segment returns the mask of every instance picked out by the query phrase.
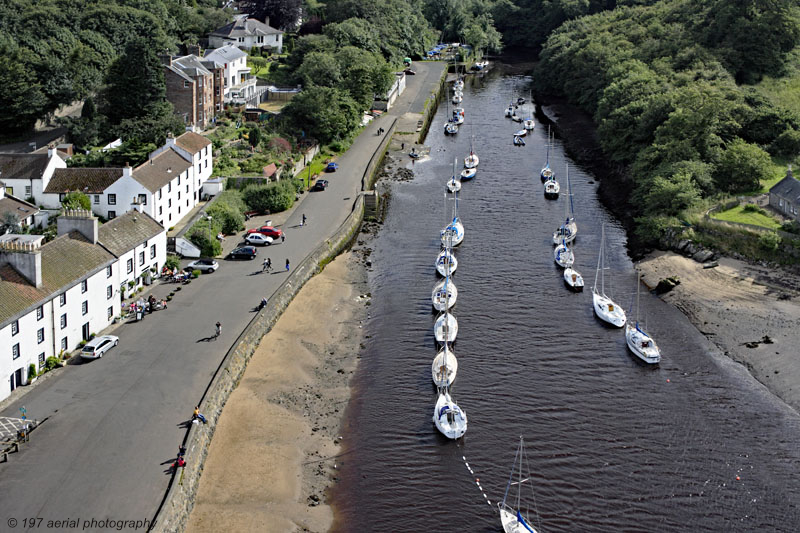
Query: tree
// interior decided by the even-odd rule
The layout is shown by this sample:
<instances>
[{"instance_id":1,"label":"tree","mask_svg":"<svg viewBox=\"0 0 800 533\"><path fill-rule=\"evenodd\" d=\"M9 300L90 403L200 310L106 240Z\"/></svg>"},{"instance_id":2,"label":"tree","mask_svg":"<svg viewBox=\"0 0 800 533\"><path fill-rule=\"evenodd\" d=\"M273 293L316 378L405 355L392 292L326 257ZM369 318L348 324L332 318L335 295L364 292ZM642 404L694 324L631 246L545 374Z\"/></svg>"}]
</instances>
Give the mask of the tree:
<instances>
[{"instance_id":1,"label":"tree","mask_svg":"<svg viewBox=\"0 0 800 533\"><path fill-rule=\"evenodd\" d=\"M0 53L0 97L0 135L14 136L32 129L37 119L43 114L47 101L40 85L32 72L25 68L18 58Z\"/></svg>"},{"instance_id":2,"label":"tree","mask_svg":"<svg viewBox=\"0 0 800 533\"><path fill-rule=\"evenodd\" d=\"M251 146L255 148L258 147L262 137L260 127L256 126L249 129L248 134L248 141Z\"/></svg>"},{"instance_id":3,"label":"tree","mask_svg":"<svg viewBox=\"0 0 800 533\"><path fill-rule=\"evenodd\" d=\"M294 30L297 26L301 19L302 13L302 0L244 0L239 3L239 11L247 13L253 18L264 21L269 17L269 24L274 27L283 30Z\"/></svg>"},{"instance_id":4,"label":"tree","mask_svg":"<svg viewBox=\"0 0 800 533\"><path fill-rule=\"evenodd\" d=\"M316 52L311 52L306 55L302 64L295 73L297 77L305 87L317 86L332 87L338 86L341 81L342 77L340 69L340 65L333 52Z\"/></svg>"},{"instance_id":5,"label":"tree","mask_svg":"<svg viewBox=\"0 0 800 533\"><path fill-rule=\"evenodd\" d=\"M8 233L19 233L21 229L21 220L15 213L11 212L7 212L2 215L2 220L0 220L0 235L4 235Z\"/></svg>"},{"instance_id":6,"label":"tree","mask_svg":"<svg viewBox=\"0 0 800 533\"><path fill-rule=\"evenodd\" d=\"M127 45L123 54L110 66L107 78L107 86L103 92L104 100L103 111L112 125L117 125L128 119L137 119L149 115L157 105L166 102L166 87L162 63L150 44L140 38L133 38Z\"/></svg>"},{"instance_id":7,"label":"tree","mask_svg":"<svg viewBox=\"0 0 800 533\"><path fill-rule=\"evenodd\" d=\"M759 147L737 138L727 145L715 172L714 178L720 190L731 192L740 192L759 189L761 180L770 179L771 160L768 153Z\"/></svg>"},{"instance_id":8,"label":"tree","mask_svg":"<svg viewBox=\"0 0 800 533\"><path fill-rule=\"evenodd\" d=\"M323 143L328 143L345 137L358 126L361 116L359 105L344 91L337 89L325 87L312 87L296 95L284 109L282 113L294 127L317 139Z\"/></svg>"},{"instance_id":9,"label":"tree","mask_svg":"<svg viewBox=\"0 0 800 533\"><path fill-rule=\"evenodd\" d=\"M66 194L62 202L62 207L65 209L81 209L91 211L91 201L88 195L78 191L74 191Z\"/></svg>"},{"instance_id":10,"label":"tree","mask_svg":"<svg viewBox=\"0 0 800 533\"><path fill-rule=\"evenodd\" d=\"M293 187L290 179L276 183L246 187L242 196L249 209L262 213L274 213L283 211L289 208L293 205L296 191Z\"/></svg>"}]
</instances>

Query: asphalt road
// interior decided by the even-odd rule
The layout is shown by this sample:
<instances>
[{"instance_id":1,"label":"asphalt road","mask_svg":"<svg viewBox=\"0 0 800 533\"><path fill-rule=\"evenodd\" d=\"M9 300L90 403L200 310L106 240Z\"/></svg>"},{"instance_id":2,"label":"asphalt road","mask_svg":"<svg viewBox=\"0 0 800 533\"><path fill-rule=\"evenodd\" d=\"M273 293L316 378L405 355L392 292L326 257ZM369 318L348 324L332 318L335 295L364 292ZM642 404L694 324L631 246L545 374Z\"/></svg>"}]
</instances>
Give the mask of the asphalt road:
<instances>
[{"instance_id":1,"label":"asphalt road","mask_svg":"<svg viewBox=\"0 0 800 533\"><path fill-rule=\"evenodd\" d=\"M0 466L0 531L29 531L41 529L50 520L79 520L77 529L82 529L85 519L142 520L152 518L170 481L167 472L185 432L181 424L188 419L227 350L253 316L254 309L262 297L271 295L288 275L283 267L287 257L294 266L337 229L347 217L360 190L363 171L382 138L375 134L379 126L387 127L393 118L410 110L421 111L425 100L440 78L442 63L419 64L414 67L419 74L407 77L407 89L389 113L371 123L338 162L339 170L326 176L330 183L327 191L307 193L282 226L287 235L286 242L260 249L256 261L221 261L220 269L183 287L166 309L147 316L140 322L123 325L112 332L120 337L120 344L99 360L67 366L60 374L30 391L24 398L9 405L2 415L18 417L20 406L25 405L29 417L45 421L31 436L31 442ZM277 270L271 274L261 273L261 261L268 256ZM208 340L218 319L224 326L219 340ZM160 297L173 287L159 287L153 292ZM42 518L37 528L23 519ZM303 212L309 217L306 226L299 227ZM254 227L261 219L250 221ZM233 245L229 237L226 248Z\"/></svg>"}]
</instances>

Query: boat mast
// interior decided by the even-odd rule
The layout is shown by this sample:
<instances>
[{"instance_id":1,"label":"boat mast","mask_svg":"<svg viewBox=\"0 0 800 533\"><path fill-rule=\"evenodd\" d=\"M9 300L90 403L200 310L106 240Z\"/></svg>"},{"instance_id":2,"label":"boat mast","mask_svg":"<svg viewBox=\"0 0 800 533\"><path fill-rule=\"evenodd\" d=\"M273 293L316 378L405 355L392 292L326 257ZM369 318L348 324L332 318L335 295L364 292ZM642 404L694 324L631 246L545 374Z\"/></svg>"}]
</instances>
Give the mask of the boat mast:
<instances>
[{"instance_id":1,"label":"boat mast","mask_svg":"<svg viewBox=\"0 0 800 533\"><path fill-rule=\"evenodd\" d=\"M522 481L522 467L524 451L523 450L523 438L524 437L520 436L520 446L519 444L520 452L520 460L519 477L518 486L517 503L516 507L518 514L521 507L521 503Z\"/></svg>"},{"instance_id":2,"label":"boat mast","mask_svg":"<svg viewBox=\"0 0 800 533\"><path fill-rule=\"evenodd\" d=\"M514 470L516 466L518 457L519 458L522 439L520 436L520 445L515 453L515 457L514 462L512 465L512 469L510 473L509 478L503 500L503 506L505 506L509 490L512 483L513 478Z\"/></svg>"},{"instance_id":3,"label":"boat mast","mask_svg":"<svg viewBox=\"0 0 800 533\"><path fill-rule=\"evenodd\" d=\"M601 256L602 260L601 275L601 293L605 298L604 283L605 257L604 248L604 223L602 227L601 244Z\"/></svg>"},{"instance_id":4,"label":"boat mast","mask_svg":"<svg viewBox=\"0 0 800 533\"><path fill-rule=\"evenodd\" d=\"M548 134L546 148L546 167L550 168L549 167L549 161L550 141L550 125L548 125Z\"/></svg>"},{"instance_id":5,"label":"boat mast","mask_svg":"<svg viewBox=\"0 0 800 533\"><path fill-rule=\"evenodd\" d=\"M598 276L600 272L601 265L602 251L604 234L602 234L601 238L601 242L599 250L597 267L595 279L593 288L594 292L598 292L596 290L597 286Z\"/></svg>"}]
</instances>

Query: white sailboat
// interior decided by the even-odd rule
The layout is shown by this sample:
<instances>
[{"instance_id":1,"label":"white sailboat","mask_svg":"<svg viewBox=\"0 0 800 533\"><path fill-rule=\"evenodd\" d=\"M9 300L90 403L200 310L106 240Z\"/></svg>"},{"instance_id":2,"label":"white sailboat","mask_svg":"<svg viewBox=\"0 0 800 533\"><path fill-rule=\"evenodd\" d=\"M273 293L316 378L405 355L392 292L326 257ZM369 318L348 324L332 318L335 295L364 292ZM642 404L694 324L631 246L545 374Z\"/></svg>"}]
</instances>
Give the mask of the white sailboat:
<instances>
[{"instance_id":1,"label":"white sailboat","mask_svg":"<svg viewBox=\"0 0 800 533\"><path fill-rule=\"evenodd\" d=\"M635 324L626 323L626 341L629 348L636 356L646 363L655 364L659 363L661 359L660 349L652 338L641 326L639 320L639 297L641 282L640 274L637 278L637 311Z\"/></svg>"},{"instance_id":2,"label":"white sailboat","mask_svg":"<svg viewBox=\"0 0 800 533\"><path fill-rule=\"evenodd\" d=\"M446 185L448 190L452 193L455 193L461 190L461 182L459 178L456 170L457 164L457 159L454 159L453 173L452 176L448 181Z\"/></svg>"},{"instance_id":3,"label":"white sailboat","mask_svg":"<svg viewBox=\"0 0 800 533\"><path fill-rule=\"evenodd\" d=\"M437 428L442 434L451 439L457 439L461 437L466 433L467 427L467 416L465 411L461 409L451 397L447 388L440 388L433 416L433 420Z\"/></svg>"},{"instance_id":4,"label":"white sailboat","mask_svg":"<svg viewBox=\"0 0 800 533\"><path fill-rule=\"evenodd\" d=\"M449 345L446 343L433 360L431 369L433 382L438 387L449 387L454 382L458 368L457 360Z\"/></svg>"},{"instance_id":5,"label":"white sailboat","mask_svg":"<svg viewBox=\"0 0 800 533\"><path fill-rule=\"evenodd\" d=\"M592 288L593 298L593 308L598 317L608 323L618 327L623 327L626 322L626 316L624 310L605 294L604 279L604 273L605 265L604 258L605 254L604 249L605 235L604 237L604 226L602 227L601 240L595 282ZM598 275L600 278L601 284L599 292L597 287Z\"/></svg>"},{"instance_id":6,"label":"white sailboat","mask_svg":"<svg viewBox=\"0 0 800 533\"><path fill-rule=\"evenodd\" d=\"M434 335L437 342L442 343L446 342L453 343L456 339L458 331L458 325L456 317L448 312L440 314L437 318L434 325Z\"/></svg>"},{"instance_id":7,"label":"white sailboat","mask_svg":"<svg viewBox=\"0 0 800 533\"><path fill-rule=\"evenodd\" d=\"M545 181L544 196L548 199L557 199L559 195L560 190L560 186L558 182L555 177L551 177Z\"/></svg>"},{"instance_id":8,"label":"white sailboat","mask_svg":"<svg viewBox=\"0 0 800 533\"><path fill-rule=\"evenodd\" d=\"M447 277L435 285L433 289L431 298L434 309L441 312L450 309L456 304L458 293L456 285Z\"/></svg>"},{"instance_id":9,"label":"white sailboat","mask_svg":"<svg viewBox=\"0 0 800 533\"><path fill-rule=\"evenodd\" d=\"M457 92L453 97L452 99L452 103L454 104L458 104L462 102L463 100L463 95Z\"/></svg>"},{"instance_id":10,"label":"white sailboat","mask_svg":"<svg viewBox=\"0 0 800 533\"><path fill-rule=\"evenodd\" d=\"M519 130L514 133L514 136L520 137L524 137L527 135L527 131L529 130L523 129Z\"/></svg>"},{"instance_id":11,"label":"white sailboat","mask_svg":"<svg viewBox=\"0 0 800 533\"><path fill-rule=\"evenodd\" d=\"M458 133L458 126L452 117L447 120L444 127L445 134L455 135L454 134ZM447 105L447 111L449 115L449 102Z\"/></svg>"},{"instance_id":12,"label":"white sailboat","mask_svg":"<svg viewBox=\"0 0 800 533\"><path fill-rule=\"evenodd\" d=\"M564 268L571 267L574 263L574 255L571 249L568 247L566 242L563 242L555 248L554 253L554 260L560 267Z\"/></svg>"},{"instance_id":13,"label":"white sailboat","mask_svg":"<svg viewBox=\"0 0 800 533\"><path fill-rule=\"evenodd\" d=\"M535 123L533 119L533 115L535 111L535 107L533 103L532 94L529 99L530 101L530 110L527 114L527 118L523 122L524 128L527 130L534 130L535 126Z\"/></svg>"},{"instance_id":14,"label":"white sailboat","mask_svg":"<svg viewBox=\"0 0 800 533\"><path fill-rule=\"evenodd\" d=\"M470 145L470 154L465 158L464 163L465 168L469 169L476 168L479 163L479 158L474 151L474 135L472 135Z\"/></svg>"},{"instance_id":15,"label":"white sailboat","mask_svg":"<svg viewBox=\"0 0 800 533\"><path fill-rule=\"evenodd\" d=\"M466 181L471 179L475 177L477 169L475 168L469 168L462 170L461 175L460 173L462 181Z\"/></svg>"},{"instance_id":16,"label":"white sailboat","mask_svg":"<svg viewBox=\"0 0 800 533\"><path fill-rule=\"evenodd\" d=\"M567 190L568 202L565 202L565 221L553 234L553 243L557 245L563 241L569 244L576 238L577 232L577 227L574 216L572 192L569 179L568 166L567 167Z\"/></svg>"},{"instance_id":17,"label":"white sailboat","mask_svg":"<svg viewBox=\"0 0 800 533\"><path fill-rule=\"evenodd\" d=\"M505 533L538 533L529 517L531 512L536 513L533 491L533 481L530 475L527 457L525 452L523 438L521 436L520 441L516 454L503 500L498 505L502 527ZM526 483L530 488L530 495L523 501L522 488ZM535 506L531 510L530 506Z\"/></svg>"},{"instance_id":18,"label":"white sailboat","mask_svg":"<svg viewBox=\"0 0 800 533\"><path fill-rule=\"evenodd\" d=\"M584 285L584 281L582 275L576 270L570 267L564 268L563 277L565 282L569 288L577 292L582 292Z\"/></svg>"},{"instance_id":19,"label":"white sailboat","mask_svg":"<svg viewBox=\"0 0 800 533\"><path fill-rule=\"evenodd\" d=\"M457 268L458 264L457 258L449 247L447 247L438 253L436 261L436 271L442 276L452 275Z\"/></svg>"},{"instance_id":20,"label":"white sailboat","mask_svg":"<svg viewBox=\"0 0 800 533\"><path fill-rule=\"evenodd\" d=\"M504 113L505 117L509 117L510 119L514 113L514 106L513 101L505 111Z\"/></svg>"},{"instance_id":21,"label":"white sailboat","mask_svg":"<svg viewBox=\"0 0 800 533\"><path fill-rule=\"evenodd\" d=\"M550 128L548 125L548 138L546 147L547 153L545 166L541 169L540 174L541 180L543 183L548 180L555 177L554 171L550 168L549 161L549 154L551 142L550 139Z\"/></svg>"},{"instance_id":22,"label":"white sailboat","mask_svg":"<svg viewBox=\"0 0 800 533\"><path fill-rule=\"evenodd\" d=\"M442 245L446 247L449 246L458 246L463 241L465 234L464 227L458 216L458 194L453 192L454 200L453 218L445 227L440 234Z\"/></svg>"}]
</instances>

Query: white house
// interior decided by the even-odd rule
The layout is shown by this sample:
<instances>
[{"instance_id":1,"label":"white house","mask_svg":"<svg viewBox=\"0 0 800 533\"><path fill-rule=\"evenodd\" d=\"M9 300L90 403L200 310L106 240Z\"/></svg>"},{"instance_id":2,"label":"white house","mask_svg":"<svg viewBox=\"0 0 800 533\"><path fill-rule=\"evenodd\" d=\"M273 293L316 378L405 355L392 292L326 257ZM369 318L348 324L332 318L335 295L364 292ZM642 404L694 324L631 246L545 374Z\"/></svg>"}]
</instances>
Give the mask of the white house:
<instances>
[{"instance_id":1,"label":"white house","mask_svg":"<svg viewBox=\"0 0 800 533\"><path fill-rule=\"evenodd\" d=\"M128 166L121 168L82 168L76 167L56 170L45 191L42 202L48 208L58 208L66 194L72 191L80 191L89 195L94 213L107 219L112 219L133 209L147 214L167 228L172 227L188 213L201 199L202 186L211 176L213 169L212 146L208 139L193 132L187 132L176 138L168 137L165 145L151 153L148 161L135 168Z\"/></svg>"},{"instance_id":2,"label":"white house","mask_svg":"<svg viewBox=\"0 0 800 533\"><path fill-rule=\"evenodd\" d=\"M0 182L0 234L3 234L3 226L14 217L18 222L19 228L24 228L34 225L34 221L35 215L39 213L39 209L35 206L29 203L19 199L9 194L7 194L2 182Z\"/></svg>"},{"instance_id":3,"label":"white house","mask_svg":"<svg viewBox=\"0 0 800 533\"><path fill-rule=\"evenodd\" d=\"M203 61L210 61L223 66L224 94L224 102L239 101L247 100L255 94L257 79L250 75L251 70L247 65L247 53L232 44L227 44L219 48L207 51L203 57Z\"/></svg>"},{"instance_id":4,"label":"white house","mask_svg":"<svg viewBox=\"0 0 800 533\"><path fill-rule=\"evenodd\" d=\"M268 17L265 23L253 18L248 18L247 14L235 15L234 21L216 30L209 34L209 46L213 48L219 48L228 44L247 49L269 47L275 49L277 53L281 53L283 42L283 31L270 27Z\"/></svg>"},{"instance_id":5,"label":"white house","mask_svg":"<svg viewBox=\"0 0 800 533\"><path fill-rule=\"evenodd\" d=\"M42 153L21 154L13 153L0 153L0 181L4 182L6 193L27 200L31 198L38 204L43 192L56 169L66 167L65 161L59 157L55 147L50 147L46 154Z\"/></svg>"},{"instance_id":6,"label":"white house","mask_svg":"<svg viewBox=\"0 0 800 533\"><path fill-rule=\"evenodd\" d=\"M0 401L7 397L16 387L27 382L30 364L41 369L47 358L77 348L79 343L107 327L120 312L120 284L131 277L126 271L127 257L133 253L137 266L141 251L145 253L145 266L161 267L166 256L165 229L149 217L133 211L98 228L98 220L86 211L67 212L58 219L59 236L47 244L42 244L43 236L10 234L0 237L0 376L7 376L7 386L0 386Z\"/></svg>"}]
</instances>

